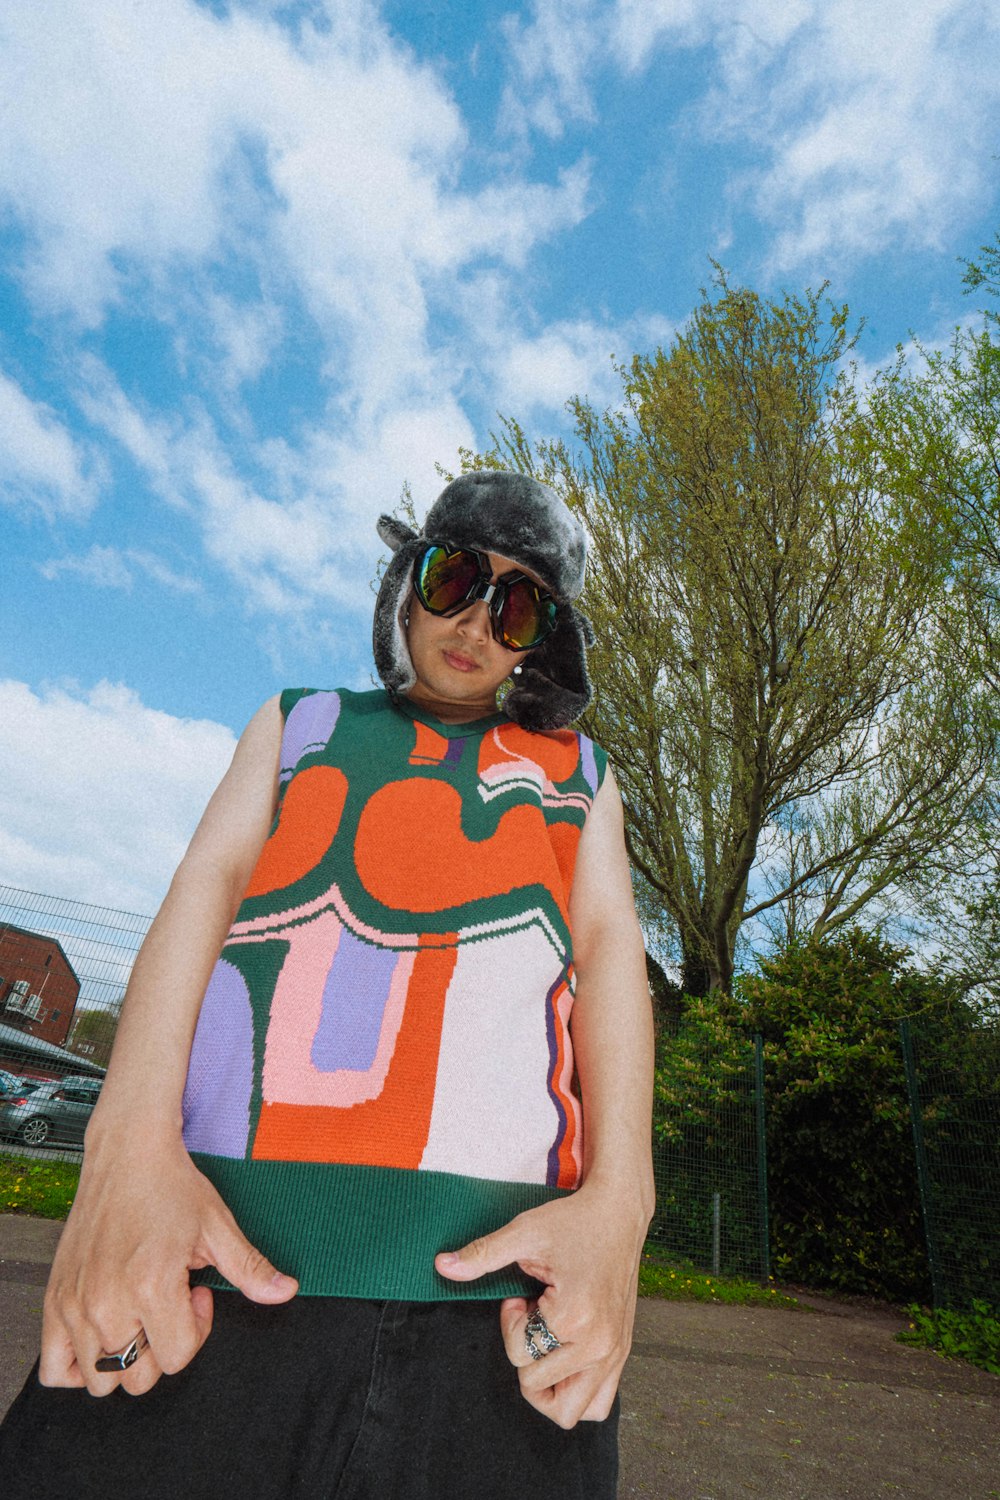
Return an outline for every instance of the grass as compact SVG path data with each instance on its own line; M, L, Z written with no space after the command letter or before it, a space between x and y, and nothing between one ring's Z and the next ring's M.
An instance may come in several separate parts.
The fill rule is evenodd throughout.
M75 1194L80 1173L79 1163L56 1160L52 1162L2 1155L0 1159L0 1212L12 1212L52 1219L64 1219L68 1213Z
M647 1243L639 1270L639 1296L665 1299L721 1303L732 1305L754 1304L799 1309L798 1299L782 1294L772 1285L764 1286L756 1282L736 1277L714 1275L668 1257L660 1247Z

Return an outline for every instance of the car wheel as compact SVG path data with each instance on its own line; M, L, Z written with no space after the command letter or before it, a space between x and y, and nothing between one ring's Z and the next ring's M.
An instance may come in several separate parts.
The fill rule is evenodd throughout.
M49 1121L40 1117L29 1119L22 1127L20 1133L21 1138L24 1143L31 1146L39 1146L45 1143L51 1133L51 1127Z

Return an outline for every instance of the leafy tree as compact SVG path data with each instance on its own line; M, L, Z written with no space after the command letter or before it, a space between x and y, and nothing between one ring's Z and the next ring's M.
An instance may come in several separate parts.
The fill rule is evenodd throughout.
M940 614L940 627L954 663L979 684L979 720L994 746L993 775L983 789L969 830L978 836L965 842L965 860L951 869L924 868L914 885L921 905L942 940L941 968L993 1006L1000 995L1000 834L1000 779L996 774L995 749L1000 727L1000 311L987 303L981 327L958 327L946 348L900 350L895 364L876 378L869 399L870 433L884 491L894 497L899 523L925 535L934 534L946 555L950 608ZM979 262L966 262L965 288L1000 296L1000 236L983 248Z
M83 1008L78 1011L68 1045L71 1050L85 1056L91 1061L105 1067L108 1065L120 1014L121 1004L120 1000L112 1006Z
M979 330L957 329L946 349L900 351L894 366L877 377L870 396L873 442L877 447L883 485L906 510L909 527L937 534L947 547L953 596L958 605L945 620L955 649L973 653L975 668L995 693L1000 686L1000 347L994 335L1000 326L994 313Z
M730 988L742 924L780 913L780 936L823 935L852 922L872 902L886 903L930 859L960 866L963 828L983 785L986 753L966 674L941 631L950 556L931 531L902 524L880 488L883 475L846 362L853 344L846 309L825 306L817 293L771 301L728 285L721 273L714 298L706 298L675 343L621 367L622 405L601 414L580 397L570 401L577 440L531 445L516 420L504 419L489 454L462 454L464 467L515 466L555 485L582 517L592 541L587 604L598 634L591 661L599 695L587 725L611 755L624 797L629 850L634 866L676 926L687 994Z

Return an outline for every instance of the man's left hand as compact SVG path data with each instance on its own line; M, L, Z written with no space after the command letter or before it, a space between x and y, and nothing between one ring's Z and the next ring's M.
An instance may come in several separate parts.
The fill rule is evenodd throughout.
M580 1420L604 1420L610 1413L632 1338L638 1269L647 1226L628 1190L585 1184L577 1192L525 1212L500 1229L434 1261L439 1274L455 1281L470 1281L514 1263L546 1286L537 1301L510 1297L500 1305L501 1328L508 1357L517 1370L522 1394L531 1405L562 1427L571 1429ZM535 1360L526 1346L525 1326L536 1305L561 1347Z

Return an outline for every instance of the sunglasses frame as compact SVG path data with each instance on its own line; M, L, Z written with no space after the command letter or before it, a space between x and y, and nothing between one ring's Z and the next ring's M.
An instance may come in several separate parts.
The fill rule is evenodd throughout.
M555 617L547 622L542 618L538 623L546 625L542 635L529 646L511 644L505 637L501 615L511 588L519 582L525 582L534 590L539 603L559 603L553 594L543 589L535 580L519 569L511 570L494 580L487 554L477 549L461 546L445 541L429 541L414 563L413 576L414 591L421 606L430 614L443 618L449 618L464 611L480 600L487 604L493 638L508 650L519 653L534 651L546 641L556 626ZM429 553L439 549L450 555L464 553L476 559L480 573L464 597L444 610L434 609L423 596L420 575Z

